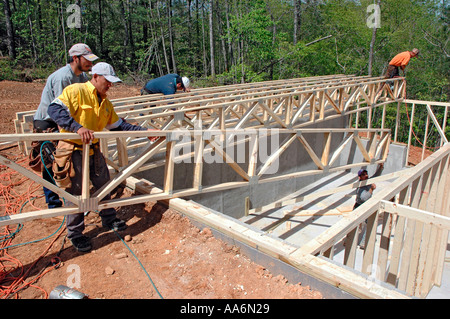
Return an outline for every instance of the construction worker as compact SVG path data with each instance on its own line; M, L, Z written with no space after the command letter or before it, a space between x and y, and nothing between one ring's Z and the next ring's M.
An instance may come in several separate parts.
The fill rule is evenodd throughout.
M167 75L157 78L151 80L147 82L145 86L141 90L141 95L161 93L165 95L170 95L174 94L178 91L181 90L185 92L190 92L190 80L186 77L182 77L177 74L167 74Z
M356 190L356 200L353 209L357 208L372 197L373 192L376 188L376 184L370 184L358 187ZM358 178L360 182L364 181L369 179L368 173L366 169L360 169L358 172ZM365 227L366 229L367 219L362 227L363 235L359 242L360 248L364 249L365 243L366 232ZM380 163L378 166L376 171L372 177L380 176L384 168L384 164Z
M66 190L74 195L80 195L82 190L82 152L83 144L90 144L90 156L89 160L90 180L95 188L99 189L111 179L104 155L100 152L98 139L94 139L94 133L106 129L110 130L127 131L148 130L145 128L130 124L118 117L112 104L108 99L106 93L113 84L121 81L116 75L112 66L101 61L92 68L92 79L86 83L70 85L64 89L61 95L50 104L48 111L51 118L58 124L61 132L76 132L81 139L59 142L57 150L64 145L65 150L72 148L73 150L70 155L73 172L70 176L70 185ZM84 213L67 215L67 226L68 236L76 250L83 252L91 251L92 246L89 238L83 235L84 227ZM103 226L118 231L126 229L126 223L116 217L116 211L113 207L99 211ZM106 195L105 200L110 199L110 195ZM54 169L56 177L58 171Z
M47 111L51 102L62 93L66 86L76 83L86 83L89 79L86 73L92 69L93 63L98 58L86 44L79 43L72 46L68 52L70 59L68 64L51 74L48 78L41 96L41 101L35 114L33 124L35 133L50 132L57 132L58 128L56 124L50 117ZM36 142L32 151L31 158L37 159L38 163L41 156L41 149L45 150L44 155L44 161L51 161L48 157L52 152L54 148L53 144L49 142L44 143L40 142ZM59 195L44 187L44 192L48 208L52 208L61 207L62 205ZM40 166L43 179L54 184L52 176L53 172L50 164L46 165L43 162Z
M399 77L400 75L399 68L403 71L403 75L406 76L406 67L409 63L410 59L418 56L419 54L419 50L415 47L412 51L408 51L402 52L396 55L389 63L389 65L386 73L385 78L390 78Z

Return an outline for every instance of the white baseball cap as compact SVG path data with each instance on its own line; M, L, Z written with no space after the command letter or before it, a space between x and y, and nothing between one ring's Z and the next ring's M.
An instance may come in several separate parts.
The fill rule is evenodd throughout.
M110 64L103 62L99 62L92 67L92 72L91 70L90 74L95 74L104 76L108 81L114 83L118 82L122 82L120 78L118 78L113 68Z
M89 46L83 43L79 43L74 45L73 45L69 51L69 54L71 57L76 56L82 56L89 61L94 61L98 59L98 56L94 55L92 51Z

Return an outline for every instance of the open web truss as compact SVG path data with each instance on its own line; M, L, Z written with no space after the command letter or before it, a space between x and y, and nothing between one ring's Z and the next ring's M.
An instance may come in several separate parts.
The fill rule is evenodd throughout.
M117 114L128 121L157 130L144 132L95 132L111 170L111 180L92 195L89 191L89 165L83 165L83 191L79 197L45 181L31 170L0 155L0 163L59 194L68 204L64 207L0 217L0 226L25 222L31 220L167 199L171 207L233 238L296 267L301 271L361 298L407 298L411 296L424 297L433 286L441 283L450 221L448 196L444 196L450 185L449 166L450 147L445 132L449 103L404 100L406 85L404 78L386 80L382 78L335 75L208 88L171 96L151 95L113 100ZM302 247L296 247L183 199L193 195L340 171L361 166L386 162L391 142L396 140L400 123L398 118L394 127L386 127L385 109L390 103L399 106L403 103L412 106L411 110L420 107L427 108L427 126L433 126L440 137L440 149L415 167L381 176L368 182L389 180L391 185L378 192L366 203ZM0 143L17 143L26 155L32 141L78 138L77 134L68 133L32 134L32 112L20 112L16 119L16 134L0 135ZM314 164L314 169L277 174L276 165L285 152L297 143ZM203 180L205 169L212 162L230 167L230 178L211 185ZM355 261L357 229L368 219L367 243L362 268L357 270ZM351 144L363 161L344 165L338 160L344 148ZM108 200L103 199L122 183L136 191L130 197ZM164 171L161 185L135 175L147 172L150 177L154 168ZM358 187L361 183L353 183L307 196L314 198ZM298 198L250 209L253 214L262 213L268 209L294 203ZM345 257L343 263L333 260L333 247L345 241ZM190 177L176 175L177 165L190 164ZM432 110L435 105L445 110L444 121L440 124ZM376 220L383 219L382 241L376 239ZM343 119L347 125L337 128L329 124ZM88 163L88 144L83 149L84 163ZM182 188L176 186L179 178L187 179ZM382 110L381 120L373 118L376 110ZM159 137L154 143L147 140L149 136ZM374 273L371 266L375 263L378 270ZM321 143L313 143L319 135Z

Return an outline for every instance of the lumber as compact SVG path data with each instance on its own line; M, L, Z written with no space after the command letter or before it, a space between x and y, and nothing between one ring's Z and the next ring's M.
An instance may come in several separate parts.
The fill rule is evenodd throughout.
M389 89L385 78L337 75L326 76L255 83L194 90L190 93L163 96L159 95L135 97L113 100L117 114L129 121L156 130L132 132L96 132L112 174L109 182L91 195L89 191L88 146L84 146L82 196L74 196L45 181L41 177L0 155L0 162L68 199L72 205L61 209L40 211L0 218L1 225L89 210L123 206L151 201L169 201L173 207L237 240L290 264L302 271L362 298L407 298L398 288L421 298L442 275L444 237L448 234L449 216L440 213L448 209L449 203L444 189L449 185L448 171L450 150L444 122L441 128L431 106L444 107L447 115L450 103L410 100L404 100L405 78L393 78L394 90ZM440 149L416 167L368 180L366 184L390 179L390 185L376 193L366 204L348 214L338 209L323 213L342 215L342 219L326 231L301 247L296 247L194 203L185 201L184 197L335 172L386 161L391 139L391 129L385 127L385 106L397 102L397 109L403 103L426 108L428 112L427 128L434 124L442 140ZM33 134L29 130L30 113L16 113L16 134L0 134L0 143L18 143L26 152L31 141L78 139L78 135L73 133ZM296 139L300 142L300 148L307 153L317 169L270 175L266 174L274 163L293 146ZM393 286L379 285L354 269L358 227L366 219L370 219L363 271L372 276L370 266L377 256L380 271L378 279ZM204 156L216 152L236 173L233 181L204 185L203 175L205 167ZM287 200L279 200L263 207L251 209L247 200L248 214L255 214L268 209L350 190L364 183L354 182L336 188ZM280 147L258 166L259 142L277 134L286 136ZM180 161L193 159L191 184L182 189L176 189L176 166ZM144 179L138 179L132 174L164 166L162 188ZM341 165L338 160L344 148L352 146L362 155L362 162ZM104 199L118 184L125 184L139 192L128 198ZM343 117L356 118L356 128L327 128L327 124ZM228 143L249 148L244 164L235 159L233 151L227 149ZM334 245L342 241L346 243L344 261L345 267L333 260ZM289 211L273 228L295 217L316 215L318 211ZM372 255L377 251L376 228L378 213L384 214L379 256ZM381 128L373 128L373 112L382 106L383 112ZM359 120L364 112L368 113L367 127L360 127ZM313 145L309 136L320 137L321 145ZM400 124L398 116L395 124L394 141ZM156 142L149 146L148 137L159 137ZM366 147L361 136L368 136ZM176 157L179 147L184 152Z

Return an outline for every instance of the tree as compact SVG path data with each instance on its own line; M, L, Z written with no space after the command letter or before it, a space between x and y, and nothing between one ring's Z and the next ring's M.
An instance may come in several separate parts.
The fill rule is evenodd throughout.
M373 23L372 28L373 29L372 34L372 38L370 44L369 60L368 67L368 75L371 76L372 76L372 69L374 57L374 49L376 38L376 36L377 30L379 26L375 23ZM378 0L377 2L378 8L380 8L381 0ZM375 12L378 14L380 14L380 12Z
M127 75L137 82L169 73L188 74L200 86L344 73L348 74L380 76L384 73L389 60L399 52L418 47L424 53L417 59L413 59L408 67L408 98L448 101L450 94L449 4L441 0L325 0L321 1L303 0L135 0L115 1L93 0L2 0L3 8L0 13L0 50L13 58L12 67L18 69L34 65L35 77L44 77L66 63L67 50L73 43L86 42L102 59L111 63L124 79ZM368 6L378 3L381 7L381 26L376 29L367 27ZM67 24L69 16L68 6L76 5L82 26L74 28Z
M213 15L214 10L214 0L210 0L209 23L209 27L210 55L211 75L211 76L214 80L216 74L215 73L215 60L214 39L213 19L214 13Z
M14 29L11 17L11 11L10 7L9 0L3 0L5 18L6 22L7 40L8 53L10 58L15 59L16 57L16 51L15 42Z
M293 44L296 45L298 40L299 34L301 27L301 12L302 8L301 3L302 5L301 0L294 0L294 25L293 40Z

